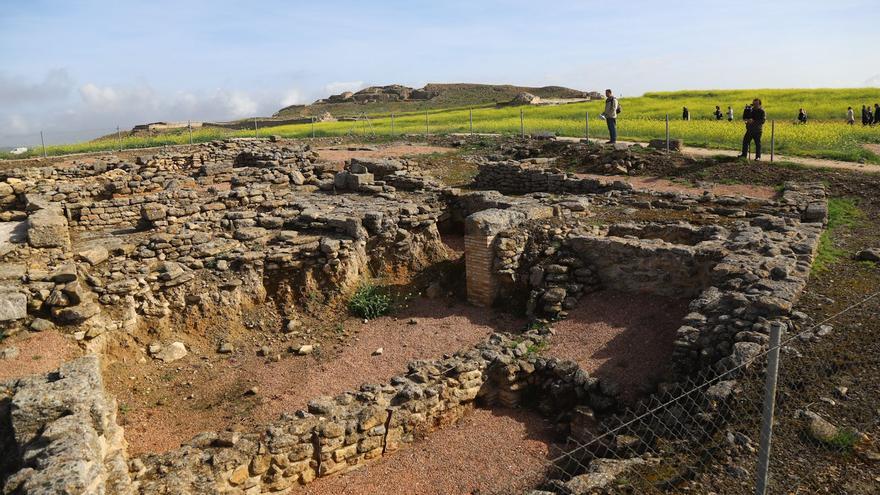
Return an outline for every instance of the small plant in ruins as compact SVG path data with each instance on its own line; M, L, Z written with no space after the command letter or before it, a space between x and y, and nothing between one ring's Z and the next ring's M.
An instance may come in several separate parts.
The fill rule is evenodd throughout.
M370 283L365 283L358 287L349 302L349 310L355 315L367 319L373 319L386 314L390 312L392 305L391 297L380 288Z

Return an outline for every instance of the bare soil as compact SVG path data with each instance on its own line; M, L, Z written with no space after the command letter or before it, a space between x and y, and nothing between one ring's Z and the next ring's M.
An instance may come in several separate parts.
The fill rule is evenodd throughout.
M0 381L32 375L47 373L56 369L63 363L81 355L81 351L71 336L62 334L56 330L49 330L42 332L22 332L2 341L0 348L16 347L19 351L18 357L0 360Z
M577 307L569 311L568 318L554 325L555 334L543 354L577 362L581 368L604 380L611 380L620 386L624 400L636 398L640 393L648 392L662 378L671 357L676 331L687 312L688 301L650 295L604 290L584 296L578 303Z
M547 460L553 454L553 424L534 413L522 410L500 409L474 409L455 424L433 432L424 439L386 456L351 473L317 480L300 489L299 493L315 495L475 495L482 493L521 493L542 480Z
M338 349L333 349L334 341L324 341L319 351L307 356L297 356L275 346L268 356L258 356L254 345L243 346L230 356L219 355L212 349L197 349L182 360L167 364L151 361L145 363L116 361L108 366L105 374L109 389L119 399L127 438L132 455L148 452L163 452L179 446L200 431L221 429L237 425L251 427L275 420L282 413L304 408L311 399L358 388L363 383L383 383L406 370L406 362L417 359L430 359L473 346L495 331L518 331L526 321L447 300L416 298L409 307L399 309L393 316L380 318L366 323L353 318L345 319L339 328ZM257 394L247 394L255 386ZM373 355L381 347L382 355Z
M579 173L578 177L583 177L608 181L613 180L618 180L630 183L636 189L663 192L671 192L695 194L700 194L706 191L716 195L742 196L761 199L772 199L777 195L777 191L772 187L741 184L701 183L701 185L680 181L676 181L654 177L637 176L603 175Z
M344 146L324 147L316 149L321 159L327 161L338 163L342 163L353 158L393 158L435 154L443 154L455 151L453 148L423 144L398 143L380 147L375 150L349 150Z

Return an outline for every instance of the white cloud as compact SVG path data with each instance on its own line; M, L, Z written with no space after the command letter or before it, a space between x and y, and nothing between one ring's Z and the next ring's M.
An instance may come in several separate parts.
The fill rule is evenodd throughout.
M332 82L324 86L325 97L330 95L339 94L346 91L350 91L354 92L367 87L363 81L352 81L350 82Z
M878 73L865 80L863 84L866 87L880 87L880 73Z
M46 131L47 143L73 142L92 138L115 131L116 127L128 129L137 124L159 121L224 121L256 116L272 115L283 105L303 101L299 89L249 91L221 88L211 90L170 92L160 90L148 84L111 85L90 81L77 86L72 80L64 98L48 100L49 94L62 88L67 73L48 74L40 84L7 84L15 78L0 77L0 145L16 145L21 141L39 139L40 130ZM44 100L35 100L14 114L2 104L3 98L32 97L39 94L44 94Z
M29 81L23 76L15 76L0 72L0 106L6 107L50 100L65 99L74 87L74 82L66 69L54 69L47 72L42 81L36 82Z
M304 103L305 101L300 91L296 89L290 89L284 93L283 97L281 100L281 105L285 107Z

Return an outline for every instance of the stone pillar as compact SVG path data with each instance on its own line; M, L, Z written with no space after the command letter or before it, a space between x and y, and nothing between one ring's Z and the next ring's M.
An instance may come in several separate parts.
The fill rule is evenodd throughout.
M494 242L497 234L522 222L527 218L524 212L511 210L488 209L473 214L467 217L465 223L465 254L467 291L468 301L476 306L487 307L493 305L498 289L498 281L493 268L495 254L494 249Z

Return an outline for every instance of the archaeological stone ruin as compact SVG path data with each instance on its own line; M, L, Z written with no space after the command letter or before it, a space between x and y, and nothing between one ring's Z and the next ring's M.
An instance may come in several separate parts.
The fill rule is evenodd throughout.
M412 159L352 158L343 165L322 161L310 146L273 139L228 140L143 154L135 159L87 158L51 165L0 169L0 325L7 336L55 329L75 341L82 354L48 373L14 378L0 384L0 486L3 494L282 494L380 462L396 462L392 454L467 416L474 408L527 408L558 423L566 435L589 437L584 418L599 423L616 412L626 396L614 380L595 376L575 362L544 355L540 350L554 342L553 322L566 319L584 296L606 290L688 300L687 313L675 329L669 366L652 388L658 394L695 375L715 376L743 365L766 349L770 324L780 321L791 331L808 323L793 307L806 284L828 213L823 184L786 183L775 199L656 192L636 189L627 182L581 177L555 169L551 163L503 158L479 160L479 170L467 188L448 188ZM524 314L532 325L495 332L474 346L410 363L384 383L369 383L340 394L315 395L305 409L289 410L265 425L204 431L170 452L130 453L116 399L107 391L103 370L122 342L144 362L173 363L192 351L178 338L191 322L219 315L233 323L243 308L269 303L281 310L284 328L297 330L300 307L317 292L330 301L344 298L364 280L375 275L414 276L451 257L444 235L461 236L465 260L460 264L469 305ZM588 493L599 486L578 477L547 479L521 494ZM732 373L694 402L715 415L712 404L731 395L737 375ZM619 475L624 469L610 445L594 466ZM309 345L292 352L314 352Z

